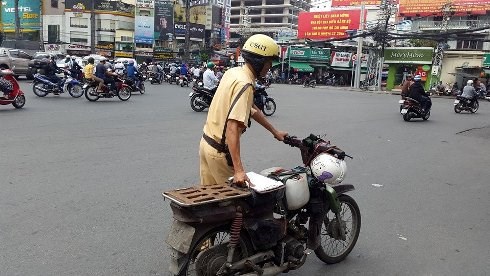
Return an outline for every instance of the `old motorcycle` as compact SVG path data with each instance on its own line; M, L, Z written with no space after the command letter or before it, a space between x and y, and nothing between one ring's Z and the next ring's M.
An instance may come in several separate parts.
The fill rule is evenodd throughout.
M361 224L361 216L359 208L354 199L345 193L354 190L354 185L340 183L346 174L345 157L350 157L342 150L313 134L301 140L294 137L286 137L284 143L300 149L304 165L288 170L275 167L262 171L258 177L273 182L265 185L248 174L254 186L250 188L243 188L227 184L193 187L164 192L163 196L170 201L174 220L166 241L170 247L170 275L189 275L207 276L216 275L275 275L298 269L305 263L307 256L314 252L319 259L328 264L338 263L345 259L354 247L359 235ZM333 163L323 162L330 159Z

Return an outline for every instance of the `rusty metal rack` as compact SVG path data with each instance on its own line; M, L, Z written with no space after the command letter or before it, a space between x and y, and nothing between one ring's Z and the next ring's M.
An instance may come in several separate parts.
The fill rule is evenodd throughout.
M162 193L163 197L175 202L176 203L183 206L194 206L216 202L225 201L248 196L252 193L247 189L242 189L231 186L227 184L215 184L217 185L200 186L178 189L165 192Z

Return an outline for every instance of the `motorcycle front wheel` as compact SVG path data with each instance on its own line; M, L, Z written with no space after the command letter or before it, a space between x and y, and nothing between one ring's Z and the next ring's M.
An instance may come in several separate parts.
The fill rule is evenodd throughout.
M475 100L472 107L471 106L470 112L472 113L476 113L479 108L479 104L478 101Z
M139 86L139 90L140 94L145 94L146 90L145 86L143 82L141 82L141 84Z
M188 261L180 275L193 276L215 276L226 260L226 257L228 253L228 245L230 238L230 233L228 228L224 227L218 227L201 236L188 255ZM250 241L240 236L239 241L234 253L233 261L237 261L252 255L253 250Z
M461 113L462 109L461 103L459 103L455 105L454 108L455 113Z
M18 95L14 101L13 100L12 104L16 109L20 109L21 108L25 105L26 101L25 96L23 95Z
M357 241L360 232L361 222L361 216L359 208L354 199L347 195L341 195L338 197L340 204L340 223L337 219L335 214L330 211L326 216L322 225L321 236L321 242L319 247L315 251L316 256L322 261L328 264L334 264L343 261L353 249ZM341 237L345 234L345 240Z
M123 87L125 88L120 89L117 93L118 98L122 101L127 101L131 96L131 90L127 87Z
M69 93L72 97L77 98L81 97L84 93L82 86L79 84L72 84L74 85L69 85L67 88Z
M201 95L197 94L196 94L191 97L190 102L191 107L195 112L199 112L203 111L206 107L206 106L200 104L199 101L204 101L204 99L202 99Z
M276 105L275 101L271 98L268 98L265 103L263 107L263 111L264 115L268 116L272 116L275 113L276 109Z

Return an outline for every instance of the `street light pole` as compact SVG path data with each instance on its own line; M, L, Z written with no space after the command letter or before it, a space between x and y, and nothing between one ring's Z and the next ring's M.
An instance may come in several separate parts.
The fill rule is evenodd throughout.
M95 46L96 32L96 28L95 23L96 25L95 14L95 1L91 1L90 17L91 33L91 40L90 44L91 48L91 53L94 54L95 54Z
M184 56L184 61L188 63L190 59L190 1L192 0L185 0L185 10L186 30L185 37Z

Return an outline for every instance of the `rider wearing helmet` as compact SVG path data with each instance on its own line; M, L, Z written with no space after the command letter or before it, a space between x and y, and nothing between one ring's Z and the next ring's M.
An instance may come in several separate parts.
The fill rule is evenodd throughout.
M408 96L409 97L416 100L420 103L422 110L425 113L430 110L432 104L430 99L424 88L421 83L421 76L417 74L414 78L414 83L410 86Z
M212 91L213 95L216 91L217 85L219 81L214 72L215 64L212 62L208 62L207 65L207 70L204 72L203 77L203 84L204 88L208 89L208 90Z
M478 97L478 94L474 86L474 82L473 80L469 80L468 79L467 84L463 89L463 93L462 91L461 97L465 98L470 100L470 106L472 105L474 100Z
M135 84L135 87L139 87L139 85L138 80L136 76L138 72L138 70L134 64L134 62L133 60L129 60L126 69L127 77L132 80Z
M88 64L83 68L84 77L89 80L92 80L98 83L98 89L101 90L104 83L103 79L99 78L94 75L95 69L95 64L94 66L95 61L93 57L89 57L88 60Z
M253 105L254 84L256 79L263 77L271 67L273 60L278 59L279 48L275 41L267 35L257 34L249 38L242 49L242 56L245 61L245 65L241 67L235 67L227 71L223 76L209 108L207 119L203 130L204 134L200 144L200 173L201 185L221 184L226 183L229 177L234 176L233 181L238 185L252 184L245 173L240 154L240 136L250 125L250 118L252 118L269 131L278 141L283 141L287 133L276 129L271 125L257 107Z
M117 74L112 72L112 70L106 66L106 62L107 60L106 58L102 58L99 63L96 67L96 71L95 73L96 77L97 77L103 80L105 85L106 84L109 88L110 90L114 90L115 88L115 83L114 76L117 76Z

